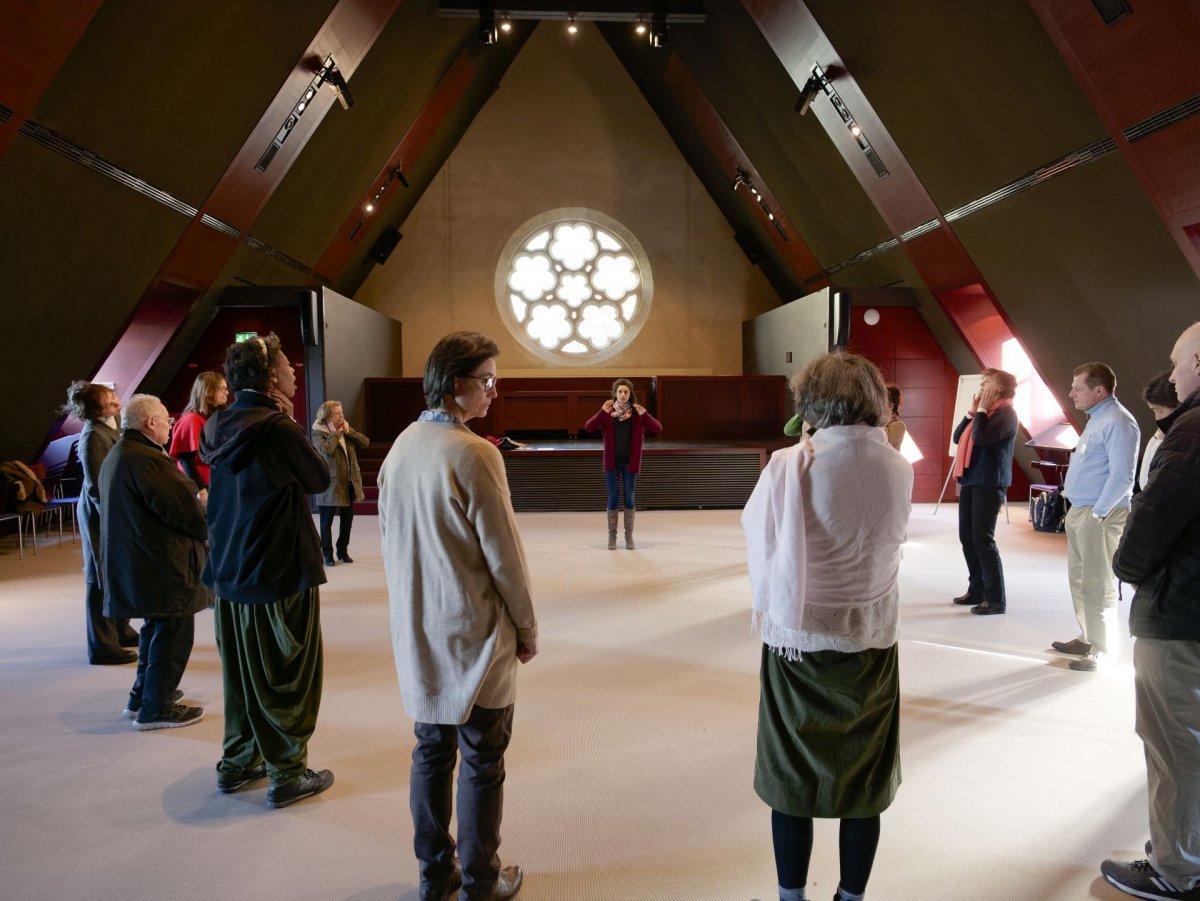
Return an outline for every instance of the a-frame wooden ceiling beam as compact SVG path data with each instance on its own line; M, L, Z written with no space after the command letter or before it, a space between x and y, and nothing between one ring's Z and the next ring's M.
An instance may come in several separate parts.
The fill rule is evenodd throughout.
M4 61L4 77L0 82L0 103L7 111L0 111L0 158L4 155L23 123L27 120L101 5L102 0L40 0L40 2L16 2L0 4L0 60Z
M143 294L93 378L115 383L122 392L135 390L186 319L194 304L212 285L306 143L336 100L333 90L320 89L307 101L302 115L296 116L297 107L324 61L331 56L344 79L349 80L402 0L340 0L312 39L175 246ZM265 168L260 163L287 122L292 126Z

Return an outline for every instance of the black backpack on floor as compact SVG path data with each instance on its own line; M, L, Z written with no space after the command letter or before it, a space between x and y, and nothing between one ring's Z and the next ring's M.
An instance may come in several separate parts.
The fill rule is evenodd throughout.
M1057 488L1051 491L1044 491L1036 496L1032 502L1031 516L1034 530L1041 532L1065 532L1065 525L1066 503L1061 491Z

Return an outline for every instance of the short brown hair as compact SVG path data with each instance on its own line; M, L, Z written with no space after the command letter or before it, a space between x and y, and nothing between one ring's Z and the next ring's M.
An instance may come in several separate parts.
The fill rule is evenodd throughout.
M439 409L444 405L446 397L455 394L454 379L471 375L476 368L488 359L498 356L499 351L495 342L485 335L475 332L456 332L443 337L432 350L424 366L423 379L423 391L428 409Z
M1010 399L1015 396L1017 385L1016 377L1011 373L1001 369L991 368L985 368L980 375L991 378L996 385L1000 399Z
M1077 366L1073 371L1073 376L1084 375L1086 385L1090 388L1104 387L1109 394L1114 394L1117 382L1114 371L1108 365L1101 362L1089 362Z
M790 386L795 398L795 410L810 427L819 429L831 426L863 424L876 427L883 423L887 394L882 375L876 366L864 357L846 352L838 351L820 356L810 361L792 377Z

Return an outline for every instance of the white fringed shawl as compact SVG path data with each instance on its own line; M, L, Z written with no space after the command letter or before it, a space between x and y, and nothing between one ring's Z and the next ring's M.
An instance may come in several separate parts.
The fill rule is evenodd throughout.
M888 445L883 430L863 425L830 427L817 432L812 439L773 454L742 514L753 599L752 628L769 648L791 660L800 659L802 652L822 650L849 652L889 647L895 642L898 620L898 584L899 548L905 539L913 478L912 467Z

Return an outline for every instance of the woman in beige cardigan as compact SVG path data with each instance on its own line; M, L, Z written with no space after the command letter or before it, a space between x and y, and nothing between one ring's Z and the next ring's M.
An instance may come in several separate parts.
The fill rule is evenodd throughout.
M365 449L370 443L368 437L350 427L345 418L342 403L333 399L321 404L312 427L312 444L329 467L330 485L316 500L319 509L320 537L325 566L334 566L334 547L332 539L332 522L335 512L339 514L339 532L336 546L338 562L354 563L347 551L353 520L353 504L362 501L364 496L360 466L357 459L356 448Z
M518 892L523 877L519 866L501 868L497 853L503 802L504 754L511 736L517 667L537 654L537 624L530 593L528 571L511 504L503 460L497 448L467 428L466 421L485 415L497 391L496 344L484 335L462 332L442 338L425 364L423 388L428 409L395 440L379 474L379 521L389 593L393 644L404 709L415 722L416 739L410 781L410 808L414 823L414 848L421 868L420 898L450 899L461 882L464 898L509 899ZM455 755L460 753L457 848L450 832Z

